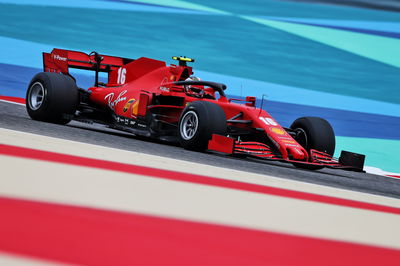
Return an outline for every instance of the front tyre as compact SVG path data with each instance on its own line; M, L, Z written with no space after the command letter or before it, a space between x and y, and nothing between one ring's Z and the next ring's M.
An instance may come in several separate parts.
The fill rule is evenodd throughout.
M227 127L225 114L222 108L216 104L205 101L196 101L189 104L183 111L180 118L178 135L180 144L186 149L200 151L207 149L208 143L214 133L215 134L226 135Z
M70 121L76 110L79 102L79 95L78 88L74 80L69 76L57 73L41 72L34 76L29 85L26 96L26 108L29 115L32 119L42 121L60 124L66 124Z
M295 139L298 143L304 147L309 153L311 149L320 151L328 154L333 156L335 148L335 135L331 125L325 119L317 117L302 117L295 120L290 127L296 134ZM321 166L309 165L300 163L293 163L296 167L310 169L314 170L319 169L324 167Z

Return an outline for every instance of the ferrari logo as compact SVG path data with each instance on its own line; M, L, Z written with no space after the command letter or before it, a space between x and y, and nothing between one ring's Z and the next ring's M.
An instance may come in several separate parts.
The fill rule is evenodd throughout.
M134 101L135 103L135 99L130 99L125 105L123 109L123 112L126 112L129 108Z

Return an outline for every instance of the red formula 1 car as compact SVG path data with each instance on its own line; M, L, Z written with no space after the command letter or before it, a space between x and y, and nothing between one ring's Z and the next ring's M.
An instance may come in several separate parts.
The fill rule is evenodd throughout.
M267 111L256 107L256 97L248 97L241 99L228 99L225 94L226 85L219 83L201 80L193 76L192 67L187 66L187 62L195 61L185 57L172 57L180 64L167 66L165 62L144 57L132 59L102 55L95 52L88 54L70 50L53 49L52 53L43 53L44 71L34 76L29 85L26 98L26 107L31 118L42 121L65 124L72 120L105 124L112 128L131 132L135 134L178 143L186 149L201 151L208 150L227 154L252 156L264 159L290 162L299 168L316 169L328 167L362 171L365 156L343 151L339 159L334 159L335 137L331 126L326 120L316 117L303 117L294 121L290 128L282 127ZM69 73L69 67L95 71L95 85L86 90L77 87L75 78ZM105 72L109 75L107 83L99 82L99 72Z

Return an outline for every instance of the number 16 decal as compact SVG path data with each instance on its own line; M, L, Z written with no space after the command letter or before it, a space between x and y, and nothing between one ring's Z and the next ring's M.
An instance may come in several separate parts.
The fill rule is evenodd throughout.
M276 126L278 125L277 122L275 122L272 118L264 117L262 117L258 118L266 124L269 125Z
M118 74L117 83L120 84L124 84L126 79L126 68L119 68L118 70Z

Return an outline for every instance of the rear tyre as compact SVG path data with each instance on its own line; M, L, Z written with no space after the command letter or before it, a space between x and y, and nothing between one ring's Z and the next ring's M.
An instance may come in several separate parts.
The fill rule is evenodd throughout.
M313 149L326 153L333 156L335 148L335 135L333 130L329 122L322 118L316 117L302 117L295 120L290 127L296 133L295 140L309 152L312 148ZM298 163L293 163L296 167L314 170L324 168L321 166L310 165Z
M180 144L186 149L200 151L207 149L208 143L214 133L215 134L226 135L227 127L225 114L222 108L216 104L204 101L196 101L189 104L183 111L180 118L178 135Z
M26 106L28 114L32 119L42 121L60 124L66 124L70 121L76 110L79 102L79 95L78 88L74 80L70 77L62 74L46 72L41 72L34 76L29 85L26 96Z

